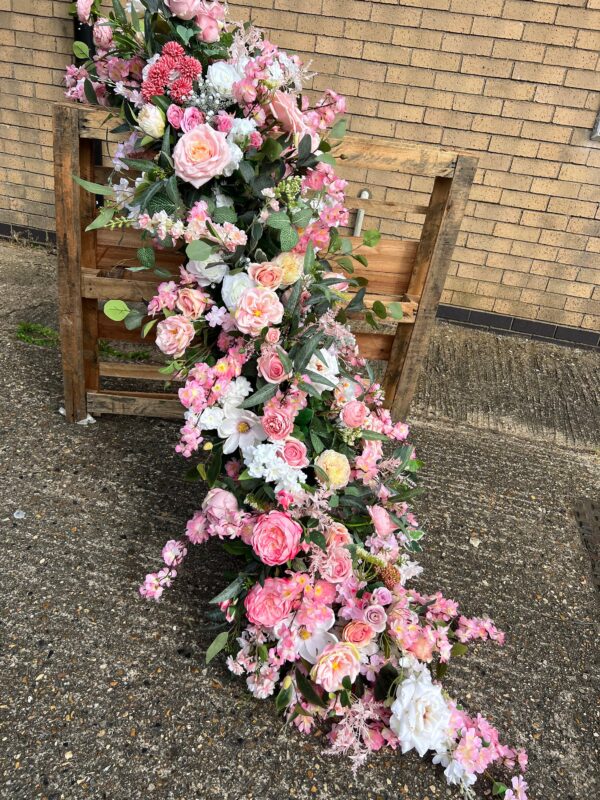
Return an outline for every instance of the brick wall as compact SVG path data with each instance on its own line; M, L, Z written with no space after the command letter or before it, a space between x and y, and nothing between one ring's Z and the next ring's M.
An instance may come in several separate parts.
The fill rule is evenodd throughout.
M596 71L600 46L600 0L372 0L255 0L252 4L229 0L233 17L252 18L280 45L312 59L317 91L329 86L348 95L352 131L476 151L481 163L442 300L449 304L600 331L600 144L588 140L600 102L600 74ZM62 67L69 59L73 23L67 17L68 0L0 0L0 90L2 114L0 133L0 222L46 229L53 228L49 101L61 98ZM376 197L419 202L428 185L421 179L375 177L372 188ZM415 236L414 221L404 220L382 223L387 234Z

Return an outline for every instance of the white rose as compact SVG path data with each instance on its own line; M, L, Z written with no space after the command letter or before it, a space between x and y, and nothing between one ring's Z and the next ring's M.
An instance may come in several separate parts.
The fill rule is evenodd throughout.
M185 267L186 271L193 275L198 285L203 287L220 283L229 272L229 268L227 264L223 263L221 258L216 254L211 256L205 261L190 261Z
M414 748L422 758L428 750L443 750L448 737L451 713L443 696L441 687L433 683L428 669L423 669L404 680L398 687L395 700L391 707L392 716L389 725L401 742L402 754Z
M224 61L220 61L212 64L208 67L206 75L206 80L210 86L216 90L221 95L227 97L232 97L233 84L241 80L242 76L235 66Z
M257 124L255 120L249 119L235 118L231 129L227 135L228 142L237 142L238 140L248 138L257 128Z
M200 424L203 429L209 430L218 428L224 419L224 411L220 408L216 406L212 406L205 409L200 416Z
M319 355L314 354L307 365L307 369L322 376L327 383L319 383L317 378L312 378L315 389L321 393L326 390L333 390L331 385L337 386L339 375L339 367L336 355L330 350L320 350Z
M244 377L239 377L230 383L220 398L220 402L224 405L235 407L239 407L245 398L249 396L252 391L252 387L249 381Z
M163 136L165 128L165 115L160 109L152 104L148 103L143 106L138 115L138 124L142 131L149 136L155 139L159 139Z
M231 314L236 308L241 296L247 289L255 287L256 284L246 272L241 272L234 275L227 275L224 277L221 291L222 299Z
M223 171L223 175L227 177L231 176L238 167L243 157L243 152L236 144L228 140L227 143L229 149L230 161Z

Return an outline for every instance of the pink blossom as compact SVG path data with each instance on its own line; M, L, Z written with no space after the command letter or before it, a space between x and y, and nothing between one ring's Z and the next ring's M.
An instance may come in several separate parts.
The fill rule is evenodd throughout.
M202 511L197 511L191 519L186 523L186 535L193 544L200 544L206 542L210 537L207 530L206 517Z
M93 29L93 40L96 47L102 50L109 50L113 41L113 36L112 29L108 23L108 19L101 17L95 22Z
M244 291L239 300L235 313L235 323L241 332L254 336L258 336L263 328L275 324L281 323L283 316L284 309L275 292L259 286Z
M80 22L85 23L90 22L91 10L94 0L77 0L76 7L77 12L77 16Z
M364 423L369 414L368 407L362 401L352 400L343 407L340 416L344 424L350 428L360 428Z
M225 135L205 124L199 124L181 137L173 149L173 158L176 175L183 180L188 182L196 188L199 188L216 176L222 174L230 160L229 148L226 141Z
M332 583L341 583L347 579L352 573L352 559L349 551L344 547L340 547L334 546L328 552L327 557L324 563L320 569L321 574L324 579Z
M179 565L183 560L187 553L187 549L181 540L170 540L163 546L162 555L163 559L166 565L170 567Z
M307 447L299 440L290 436L283 442L283 446L281 451L281 456L288 465L294 468L301 469L308 466L309 462L307 455Z
M342 634L343 640L351 643L359 647L365 646L371 642L375 635L375 631L371 625L366 622L358 621L352 621L345 626Z
M234 494L226 490L219 488L213 488L208 493L203 501L202 508L209 522L217 525L221 522L230 521L239 510L237 499Z
M394 522L387 511L382 506L369 506L367 509L372 520L375 530L380 537L386 537L388 536L398 529L398 525Z

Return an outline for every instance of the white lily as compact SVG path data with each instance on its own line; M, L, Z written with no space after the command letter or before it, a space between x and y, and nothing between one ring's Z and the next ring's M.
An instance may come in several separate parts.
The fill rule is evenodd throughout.
M223 447L223 454L230 454L238 448L245 448L267 439L266 435L262 427L260 418L251 411L234 407L227 404L224 409L224 417L217 429L218 435L225 440Z

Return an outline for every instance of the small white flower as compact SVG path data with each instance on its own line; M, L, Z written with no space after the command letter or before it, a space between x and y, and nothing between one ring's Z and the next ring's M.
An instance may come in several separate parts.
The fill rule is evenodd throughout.
M227 405L224 410L224 417L217 429L218 435L226 440L223 446L223 454L230 454L238 448L246 448L266 439L266 435L262 427L260 418L252 412Z
M217 429L224 419L224 413L223 409L217 406L213 406L205 409L200 416L200 424L202 428L206 430Z
M299 495L302 491L301 483L306 482L307 476L303 471L288 465L280 455L281 445L274 443L268 443L249 447L243 449L243 457L249 473L252 477L263 478L266 482L275 484L275 492L283 490Z
M227 177L231 176L238 167L243 157L243 152L238 146L238 145L228 139L227 142L230 154L230 161L223 171L223 175Z
M257 124L255 120L247 118L235 118L233 121L232 127L227 136L228 141L233 142L237 142L249 137L257 128Z
M311 664L315 664L327 645L338 642L338 638L334 634L322 629L317 629L311 634L307 629L303 628L298 633L298 639L299 643L297 649L299 655Z
M220 402L223 406L227 405L238 408L245 398L250 395L252 391L251 383L243 376L236 379L230 383L220 398Z
M322 376L327 381L337 386L339 375L339 367L337 357L331 348L327 350L320 350L319 355L314 354L307 365L307 369ZM325 383L319 383L315 377L313 381L314 388L321 393L326 390L332 390L331 386Z
M203 287L220 283L225 276L229 274L229 268L227 264L223 263L221 256L217 254L213 254L205 261L189 261L185 268L187 272L194 276L199 286Z
M233 91L233 84L241 80L243 76L234 65L223 61L218 61L209 66L206 73L206 82L221 95L225 97L232 97Z
M256 283L252 280L248 274L243 272L233 275L227 275L224 277L221 291L222 299L231 314L236 308L240 298L243 293L247 289L255 287Z
M402 754L414 748L422 758L428 750L443 750L451 718L451 713L443 696L441 687L433 683L428 668L422 670L407 677L398 687L395 700L391 707L392 716L389 725L401 742Z

